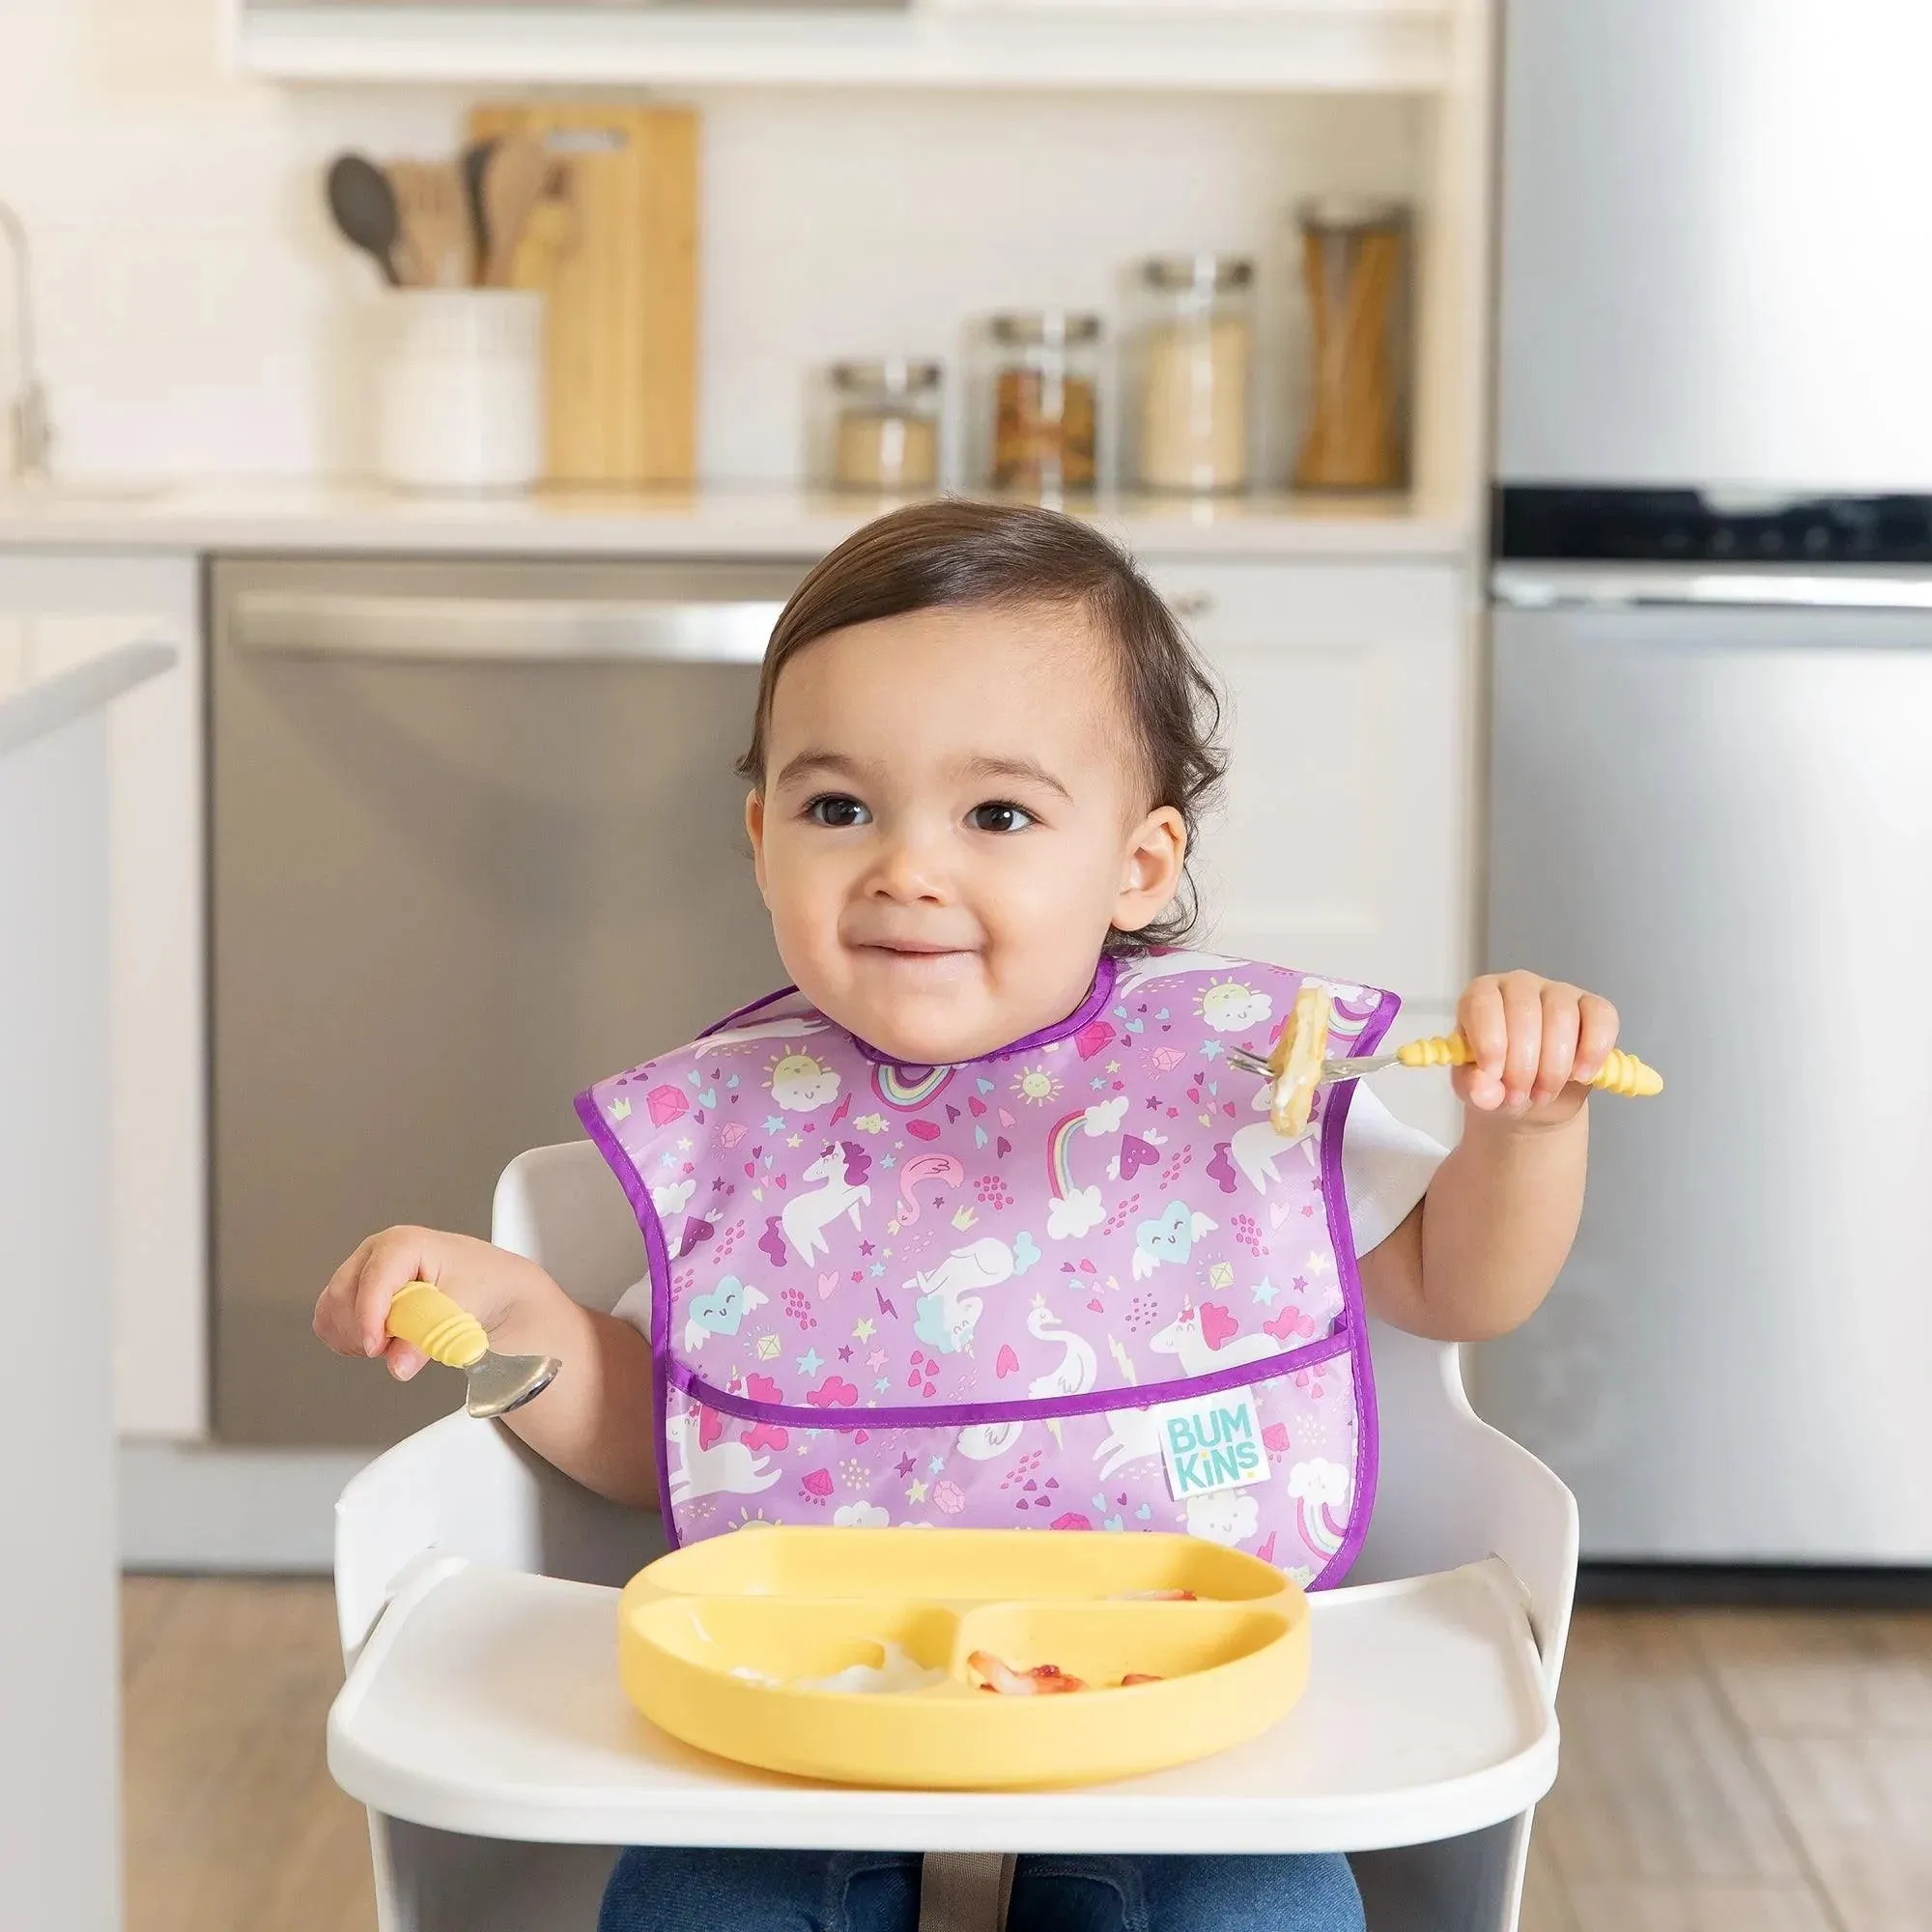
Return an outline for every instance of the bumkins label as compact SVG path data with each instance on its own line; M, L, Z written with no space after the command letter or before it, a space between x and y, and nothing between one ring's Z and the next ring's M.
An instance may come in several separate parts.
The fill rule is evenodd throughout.
M1254 1394L1247 1389L1160 1406L1156 1411L1162 1458L1170 1492L1178 1500L1265 1481L1268 1470Z

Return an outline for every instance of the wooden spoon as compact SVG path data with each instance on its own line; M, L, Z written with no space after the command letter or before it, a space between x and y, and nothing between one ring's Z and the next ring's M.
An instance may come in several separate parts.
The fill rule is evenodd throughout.
M542 144L526 133L514 133L497 141L488 157L482 176L483 223L489 239L483 279L486 286L504 287L510 284L519 248L533 209L544 192L549 164Z
M374 258L387 285L397 286L401 279L394 258L400 224L396 196L385 173L359 154L348 153L337 156L327 172L327 197L332 217L343 237Z

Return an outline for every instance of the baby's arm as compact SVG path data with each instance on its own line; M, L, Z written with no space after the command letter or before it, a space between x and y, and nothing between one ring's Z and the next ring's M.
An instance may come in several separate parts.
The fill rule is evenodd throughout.
M1479 1341L1506 1333L1525 1321L1543 1301L1568 1256L1582 1206L1588 1144L1587 1084L1617 1040L1617 1014L1607 1002L1575 987L1520 972L1478 979L1463 994L1457 1018L1475 1059L1453 1076L1466 1112L1463 1139L1438 1168L1420 1205L1360 1263L1365 1299L1376 1316L1410 1332L1449 1341Z
M397 1292L413 1279L430 1281L482 1321L494 1351L555 1355L562 1367L547 1390L503 1418L524 1440L570 1477L609 1498L640 1507L656 1504L650 1346L631 1324L580 1306L537 1264L471 1236L400 1226L368 1238L338 1268L317 1302L314 1324L317 1335L342 1355L384 1356L393 1377L407 1381L425 1365L415 1349L385 1334L386 1310Z

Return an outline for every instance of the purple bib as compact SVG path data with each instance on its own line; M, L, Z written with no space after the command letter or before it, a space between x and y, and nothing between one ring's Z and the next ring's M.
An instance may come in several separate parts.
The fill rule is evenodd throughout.
M983 1060L952 1067L894 1064L787 990L731 1016L696 1041L597 1085L577 1099L581 1119L626 1188L648 1247L664 1519L673 1546L758 1522L1184 1531L1260 1555L1307 1584L1338 1581L1361 1545L1376 1488L1375 1406L1356 1262L1343 1184L1341 1145L1352 1082L1321 1089L1308 1137L1291 1144L1268 1125L1266 1083L1227 1065L1229 1045L1265 1055L1304 976L1274 966L1183 951L1101 962L1090 996L1065 1020ZM1338 984L1332 1051L1371 1051L1395 1016L1393 995Z

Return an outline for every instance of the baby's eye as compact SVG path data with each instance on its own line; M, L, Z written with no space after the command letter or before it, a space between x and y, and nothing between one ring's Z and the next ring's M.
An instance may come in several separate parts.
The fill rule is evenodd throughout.
M845 829L865 824L869 821L869 813L861 801L846 795L825 795L810 800L806 809L806 816L812 822L834 829Z
M989 802L977 806L969 814L969 821L976 829L992 833L1011 833L1023 830L1036 822L1032 815L1022 808L1009 802Z

